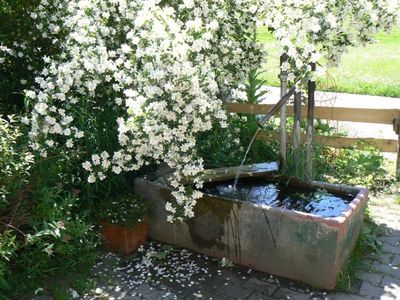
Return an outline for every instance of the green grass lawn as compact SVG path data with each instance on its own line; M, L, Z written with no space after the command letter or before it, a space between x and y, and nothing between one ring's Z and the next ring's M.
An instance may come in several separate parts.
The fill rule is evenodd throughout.
M400 97L400 27L396 27L390 34L382 33L376 35L377 42L366 47L350 48L348 52L344 56L339 66L328 69L328 74L326 78L322 78L318 83L318 89L320 90L383 96L396 97ZM264 28L259 28L258 39L265 44L268 52L267 61L264 67L266 71L264 75L268 85L279 86L278 72L279 62L279 55L275 45L274 37Z

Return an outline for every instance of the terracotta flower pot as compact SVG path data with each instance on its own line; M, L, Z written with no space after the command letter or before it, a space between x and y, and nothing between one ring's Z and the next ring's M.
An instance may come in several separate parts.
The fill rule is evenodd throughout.
M148 234L148 223L146 219L145 220L131 228L122 226L117 224L112 224L105 221L100 221L101 227L101 232L104 243L106 248L112 251L119 252L127 255L135 251L140 245L144 245L147 240Z

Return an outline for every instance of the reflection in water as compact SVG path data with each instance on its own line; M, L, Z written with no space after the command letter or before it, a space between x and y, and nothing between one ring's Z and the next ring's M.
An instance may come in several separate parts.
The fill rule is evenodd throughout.
M250 179L240 179L236 187L230 182L212 183L206 185L203 191L208 194L252 203L262 205L266 205L305 212L325 217L335 217L340 215L349 208L348 204L352 199L348 197L343 197L331 194L324 191L315 191L284 186L276 183L270 183L258 180Z
M205 192L215 195L228 198L235 199L258 204L265 204L273 206L277 200L279 191L277 185L273 184L261 185L249 185L237 184L236 188L232 185L227 185L223 184L210 188L206 188Z

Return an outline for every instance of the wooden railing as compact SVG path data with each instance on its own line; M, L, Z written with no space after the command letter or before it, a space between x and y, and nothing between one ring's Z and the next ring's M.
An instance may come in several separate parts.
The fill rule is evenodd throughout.
M394 129L398 136L398 139L359 138L342 137L332 136L314 136L314 142L334 148L363 148L363 143L356 143L361 141L376 147L384 152L393 152L398 154L397 163L397 175L400 176L400 109L377 109L338 107L315 106L314 113L314 118L339 121L357 122L381 124L393 124ZM265 115L271 109L272 105L268 104L256 104L256 105L241 103L231 103L226 105L229 112L248 114ZM279 140L279 133L273 133L261 132L256 139L263 140ZM308 108L303 105L301 109L303 116L305 116ZM293 113L293 106L287 106L287 110L288 114ZM301 141L305 141L305 135L302 133ZM290 136L288 133L289 140L290 142Z

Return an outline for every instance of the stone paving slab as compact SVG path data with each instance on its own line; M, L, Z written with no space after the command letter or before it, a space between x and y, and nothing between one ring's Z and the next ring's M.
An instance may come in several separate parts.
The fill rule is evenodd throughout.
M154 242L150 243L139 253L129 256L125 256L104 252L100 260L93 269L93 276L97 283L94 293L87 295L82 299L141 299L145 300L172 299L242 299L247 300L266 299L323 300L400 299L400 247L399 243L400 231L400 208L396 211L386 209L374 206L370 208L373 217L387 233L380 238L383 245L381 253L370 255L365 259L356 274L357 279L351 288L351 293L315 289L307 285L268 274L237 266L222 266L221 261L204 255L194 253L188 250L175 248Z

